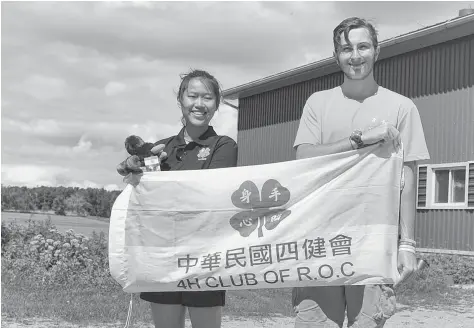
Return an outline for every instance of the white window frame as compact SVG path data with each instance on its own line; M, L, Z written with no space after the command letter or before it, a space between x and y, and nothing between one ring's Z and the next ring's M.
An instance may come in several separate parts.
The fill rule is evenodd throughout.
M419 167L427 167L426 195L426 206L418 206L418 199L419 177L417 176L417 202L416 209L469 209L468 204L469 178L469 165L472 161L467 162L448 163L440 164L433 164L419 165ZM459 169L464 168L466 172L465 183L465 199L463 203L435 203L435 188L436 184L435 181L436 177L435 172L437 170L448 170ZM450 172L449 182L448 199L451 199L451 185L452 173Z

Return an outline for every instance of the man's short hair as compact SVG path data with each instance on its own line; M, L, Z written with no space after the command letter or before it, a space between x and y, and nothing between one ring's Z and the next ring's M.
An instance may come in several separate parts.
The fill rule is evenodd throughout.
M368 30L371 37L374 48L377 48L378 45L377 32L373 25L366 20L361 18L356 17L352 17L344 20L334 29L333 33L333 37L334 49L337 54L338 49L341 45L341 34L342 32L347 42L348 40L348 36L349 32L353 29L361 28L365 28Z

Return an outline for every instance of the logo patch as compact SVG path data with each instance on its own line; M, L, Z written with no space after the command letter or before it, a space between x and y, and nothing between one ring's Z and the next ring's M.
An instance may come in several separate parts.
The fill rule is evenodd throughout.
M230 220L230 225L239 232L242 237L248 237L252 232L258 228L258 237L263 237L263 226L268 230L274 230L279 224L282 221L291 214L291 211L281 207L285 205L290 199L290 191L284 187L276 180L270 179L265 182L260 193L254 182L250 181L246 181L241 184L240 188L233 193L231 197L232 202L236 207L247 210L234 215Z
M210 153L210 148L208 147L204 147L206 148L201 148L197 155L199 161L200 160L206 160Z

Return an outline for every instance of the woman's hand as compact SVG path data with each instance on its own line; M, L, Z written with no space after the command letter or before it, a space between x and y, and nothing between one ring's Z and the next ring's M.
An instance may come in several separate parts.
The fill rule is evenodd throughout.
M124 176L124 182L135 186L139 183L140 179L143 174L141 167L145 166L144 165L143 160L136 155L132 155L122 162L117 166L117 171L120 175ZM159 144L152 148L151 151L154 155L159 156L160 162L165 159L166 159L167 155L164 151L165 145L163 144Z
M122 162L117 166L117 171L120 175L124 176L127 175L132 172L141 173L142 171L140 167L142 166L141 163L140 158L136 155L132 155Z

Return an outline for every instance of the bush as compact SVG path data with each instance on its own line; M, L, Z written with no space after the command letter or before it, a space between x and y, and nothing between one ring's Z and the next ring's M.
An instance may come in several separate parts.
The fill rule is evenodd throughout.
M20 284L25 281L43 286L64 286L72 284L86 286L93 286L97 288L107 288L117 284L110 275L108 263L107 241L103 233L99 235L94 233L90 239L82 234L76 234L72 229L64 233L60 233L49 219L43 222L29 221L26 227L13 222L6 226L2 223L2 280L15 284Z
M455 255L435 254L429 254L422 257L431 265L428 268L416 273L414 277L405 283L397 287L397 293L404 295L435 293L446 291L450 282L450 276L455 284L474 284L474 258L472 257Z
M11 233L9 229L6 224L2 221L1 224L1 246L2 256L3 254L4 248L8 242L9 241L9 237Z
M425 256L426 260L433 266L433 265L441 268L447 276L451 276L455 284L474 284L474 257L456 255L434 254L429 255Z
M415 273L413 278L402 284L398 286L396 290L397 294L410 295L424 293L431 293L442 292L446 290L448 286L447 276L444 269L435 263L429 262L430 266L421 271Z

